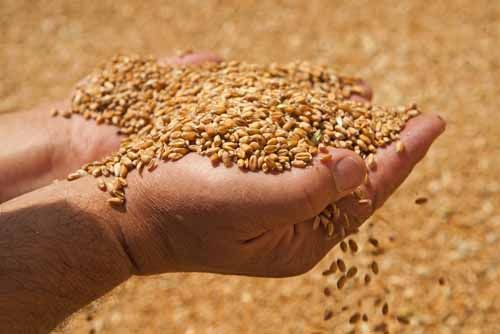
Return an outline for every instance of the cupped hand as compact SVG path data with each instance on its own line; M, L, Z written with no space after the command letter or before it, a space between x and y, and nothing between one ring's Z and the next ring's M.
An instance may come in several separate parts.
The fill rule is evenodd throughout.
M55 138L63 136L65 145L58 145L54 150L54 154L53 161L57 162L58 168L54 176L58 178L63 178L69 173L77 169L84 164L90 162L100 159L118 149L122 138L118 133L118 129L114 126L103 124L98 124L94 121L85 119L79 115L73 115L70 119L65 119L60 115L58 121L61 127L54 127L52 136ZM159 62L177 65L194 65L206 62L216 62L222 59L215 54L208 52L202 52L198 53L193 53L180 56L164 58ZM43 108L47 114L50 110L57 109L61 114L65 111L70 109L70 100L49 104ZM60 128L67 129L62 134ZM84 78L81 82L85 82Z
M348 233L352 232L378 208L405 179L417 163L422 159L432 143L444 131L445 125L442 119L433 115L421 115L409 121L400 136L405 148L403 152L396 152L395 143L379 150L375 156L377 167L367 171L364 161L352 151L331 148L333 160L326 163L315 160L312 166L275 175L242 171L236 167L213 166L207 158L191 153L179 161L163 163L152 173L144 172L142 177L135 171L128 176L127 207L117 221L120 229L120 236L137 274L152 274L165 272L190 271L276 277L301 274L312 268L342 237L339 233L328 239L323 229L313 229L313 218L333 201L341 210L341 217L347 216L352 226ZM361 203L354 196L345 196L358 188L368 200ZM368 171L368 183L364 178Z
M397 153L394 144L378 151L376 169L367 171L363 160L352 151L331 149L333 159L325 164L316 159L312 166L275 175L242 171L237 168L214 167L207 158L192 153L177 162L162 163L153 173L144 172L142 177L135 171L128 176L127 207L116 218L118 235L133 265L136 274L149 274L179 271L194 271L279 277L300 274L310 269L342 238L339 234L327 239L324 229L313 229L312 219L331 203L335 203L352 223L361 224L381 205L404 180L416 164L421 160L432 143L444 131L444 122L437 116L423 115L410 120L400 136L405 148L404 152ZM70 160L74 168L110 153L118 147L120 138L113 127L97 125L80 117L73 117L74 150L78 159ZM217 61L217 57L210 54L195 54L180 58L170 59L170 63L193 64L208 61ZM370 200L360 204L350 193L358 187ZM363 94L352 97L357 100L371 100L372 91L366 84L360 83L365 89ZM369 183L365 184L365 175L368 171Z

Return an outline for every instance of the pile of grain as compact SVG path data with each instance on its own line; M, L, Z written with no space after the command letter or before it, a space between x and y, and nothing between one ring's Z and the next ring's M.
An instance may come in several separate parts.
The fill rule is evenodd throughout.
M228 168L235 164L241 169L269 173L307 167L317 154L322 162L332 159L326 147L347 148L365 158L369 167L375 166L374 154L378 148L398 140L399 133L408 119L420 113L414 104L403 107L387 108L350 100L351 95L363 92L358 79L338 76L330 69L305 63L263 66L238 62L211 63L200 66L174 67L160 64L152 58L118 56L92 74L78 86L73 96L71 109L63 112L65 118L77 113L96 122L115 125L124 136L118 151L100 161L91 162L68 176L68 180L74 180L89 174L99 179L97 184L100 190L109 192L111 205L124 205L127 173L137 169L140 174L145 169L153 171L160 161L175 161L192 152L205 156L215 165L222 164ZM350 224L350 218L332 203L314 219L313 228L324 227L329 238L338 235L341 239L357 230L357 224ZM356 266L347 267L340 257L324 274L340 273L337 283L338 290L359 274ZM357 252L358 247L354 239L339 243L343 251ZM348 321L353 324L369 318L365 313L354 312ZM369 266L374 275L378 273L378 264L374 261ZM356 194L361 204L371 205L371 201ZM369 284L372 276L364 274L363 282ZM388 314L388 304L382 305L382 314ZM333 313L327 309L325 320L331 319ZM396 146L398 151L405 149L399 141ZM370 241L375 246L376 238Z

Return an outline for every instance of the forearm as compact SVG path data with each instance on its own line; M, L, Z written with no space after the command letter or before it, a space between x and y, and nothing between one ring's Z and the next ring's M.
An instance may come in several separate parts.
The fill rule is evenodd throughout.
M12 200L0 206L0 332L13 333L42 333L47 332L72 313L109 291L131 276L132 266L119 239L119 233L115 229L113 214L117 214L108 208L105 202L106 195L90 190L95 188L95 181L89 178L74 185L63 182L43 188Z

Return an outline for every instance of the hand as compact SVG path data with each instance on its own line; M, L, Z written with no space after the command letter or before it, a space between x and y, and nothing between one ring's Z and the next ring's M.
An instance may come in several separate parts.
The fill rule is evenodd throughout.
M61 157L54 159L60 161L60 165L64 167L64 173L62 169L58 177L63 178L70 172L89 162L102 158L118 149L121 138L117 131L117 127L104 124L99 125L93 121L88 121L79 115L71 117L69 120L61 120L69 124L68 139L68 146L64 147L58 147L55 154ZM183 56L163 58L160 62L163 63L177 65L194 65L206 62L217 62L222 59L213 53L205 52L188 54ZM70 106L70 101L57 103L52 105L51 108L55 108L61 111L69 110Z
M297 169L281 174L245 173L236 168L213 167L206 158L191 154L176 162L161 164L155 172L141 177L134 171L130 173L127 206L122 210L112 210L107 203L108 195L96 189L96 181L90 176L71 182L59 182L28 193L0 205L0 248L4 261L0 261L0 272L10 273L0 277L0 329L9 332L47 332L71 313L108 292L134 274L147 274L178 271L199 271L260 276L288 276L305 272L320 260L339 240L339 236L326 240L323 229L313 230L311 219L333 200L352 221L360 223L382 204L404 179L444 129L444 122L436 116L426 115L411 119L400 136L407 150L397 155L393 144L376 154L378 168L369 172L369 185L363 187L374 206L361 205L347 194L362 183L366 172L363 161L351 151L332 150L334 159L326 164L316 161L307 169ZM114 129L95 125L76 117L70 120L45 118L48 113L33 112L2 116L0 134L8 139L0 153L0 202L49 183L55 177L63 177L70 171L115 149L120 141ZM364 94L355 98L368 98L372 93L367 87Z
M236 168L212 167L208 159L192 154L174 163L160 164L160 168L142 178L132 172L129 179L127 214L119 217L116 221L122 234L121 238L138 274L148 274L169 271L203 271L264 276L283 276L301 273L312 267L340 240L339 235L329 241L322 230L313 231L311 220L330 203L335 202L353 222L360 223L371 215L403 181L414 166L424 155L431 143L444 129L444 122L436 116L420 116L409 123L402 134L402 140L406 148L405 152L397 154L393 145L379 151L376 156L378 167L369 174L369 184L361 187L373 205L359 204L354 198L346 196L363 183L366 171L364 163L354 152L343 150L332 150L333 160L325 165L316 160L313 166L304 170L298 169L279 175L268 175L260 173L244 173ZM366 94L357 98L369 98L372 92L366 88Z
M104 157L119 147L120 138L115 127L100 125L90 121L85 121L82 117L78 116L67 119L60 117L54 118L50 116L50 111L55 108L61 111L69 110L69 100L39 107L23 112L1 115L0 126L0 139L3 144L0 156L0 203L51 183L55 179L62 179L85 163ZM178 57L168 58L163 61L177 64L194 64L206 61L218 61L218 57L209 53L199 53Z

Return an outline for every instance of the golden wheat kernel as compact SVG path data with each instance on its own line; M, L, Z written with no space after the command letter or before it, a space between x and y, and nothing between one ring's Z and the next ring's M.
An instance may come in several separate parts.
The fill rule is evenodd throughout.
M370 153L367 158L366 161L367 167L372 170L376 167L376 163L374 155Z
M363 314L362 319L364 322L367 322L369 319L367 314Z
M54 108L54 109L51 110L51 116L54 117L58 116L59 114L59 110Z
M293 160L291 163L292 166L294 167L301 168L305 168L307 165L307 163L303 161L299 160Z
M103 179L99 179L97 184L99 189L102 191L106 192L107 191L107 187L105 181Z
M120 163L116 163L116 165L115 163L113 167L114 175L115 177L119 177L121 174L121 165Z
M346 214L348 213L344 213L343 215L344 219L341 221L346 228L349 229L351 224L350 225L350 220L348 215Z
M400 141L397 141L396 144L396 152L398 153L400 153L404 152L405 148L404 144Z
M420 205L426 204L428 202L428 198L424 197L419 197L415 200L415 204Z
M361 316L362 315L358 312L354 313L349 319L349 323L351 324L354 324L358 322L360 320Z
M363 182L364 185L369 185L370 183L369 174L367 173L365 173L365 176Z
M330 222L327 226L327 233L328 237L332 237L333 236L335 231L334 224Z
M120 166L119 176L122 178L126 178L128 174L128 170L127 166L123 165Z
M348 278L352 278L356 275L358 271L357 267L354 266L350 268L349 269L346 274L347 279Z
M378 274L379 273L379 269L378 265L376 261L373 261L371 265L371 269L374 274Z
M365 274L364 278L364 282L366 286L367 285L370 284L371 280L371 276L369 274Z
M337 288L340 290L344 287L347 280L346 276L342 275L337 281Z
M123 188L128 187L128 182L126 181L127 180L121 177L119 177L118 176L117 181Z
M100 168L95 168L95 170L94 168L90 174L95 177L98 177L102 175L102 169Z
M102 175L106 177L109 177L110 175L110 173L108 169L106 168L101 168Z
M382 307L382 313L383 315L387 315L389 312L389 307L387 303L384 303Z
M330 288L326 287L325 287L323 291L324 295L327 296L331 296L331 292Z
M335 273L330 270L324 270L322 273L323 276L328 276L333 274Z
M347 244L343 241L340 242L340 247L343 252L347 252L348 248Z
M325 154L320 156L320 161L324 163L328 162L332 160L332 155L330 154Z
M358 204L362 205L366 205L370 207L372 206L372 202L371 199L362 199L358 201Z
M112 197L107 200L107 201L110 205L119 206L120 206L124 205L125 201L124 198L114 197Z
M346 267L345 262L341 259L337 259L337 265L338 269L342 272L345 272L346 271Z
M379 242L376 238L370 237L368 240L370 244L371 244L375 247L377 247L375 248L379 247Z
M396 317L397 321L402 324L404 325L408 325L410 324L410 320L405 316L401 315L397 316Z
M330 272L334 273L336 272L338 267L336 261L334 261L330 264L329 271L332 271Z
M76 172L74 173L72 173L67 176L67 180L70 181L72 181L80 178L83 176L80 173Z
M349 247L353 253L356 253L358 250L358 246L356 242L352 239L349 239L348 242Z
M325 310L323 317L323 320L326 321L330 320L333 316L333 311L329 310Z
M445 284L446 283L444 278L442 277L441 276L438 280L439 285L444 286Z

